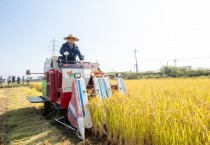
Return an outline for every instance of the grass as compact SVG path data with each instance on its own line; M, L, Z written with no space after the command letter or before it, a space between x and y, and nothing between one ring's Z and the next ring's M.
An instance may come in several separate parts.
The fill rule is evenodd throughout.
M0 89L0 144L5 145L3 144L20 145L49 145L53 144L66 145L78 144L80 145L99 144L103 144L103 143L94 138L90 134L86 134L88 139L86 141L82 141L77 137L76 133L57 123L53 120L57 117L55 113L52 113L55 115L47 118L41 115L42 113L43 104L30 104L26 98L28 96L40 96L42 93L35 88L23 87L17 87L15 88L4 88Z
M35 144L63 144L61 143L72 144L67 139L63 140L61 139L64 137L61 132L41 115L40 109L42 106L42 104L38 104L34 105L31 104L27 101L26 96L40 95L42 94L34 89L30 89L26 87L22 87L18 88L13 88L7 89L5 90L1 89L0 95L6 97L7 99L7 109L1 116L6 115L5 122L6 129L4 131L4 139L2 139L2 144L26 145L27 143L28 145ZM1 105L5 103L1 102Z

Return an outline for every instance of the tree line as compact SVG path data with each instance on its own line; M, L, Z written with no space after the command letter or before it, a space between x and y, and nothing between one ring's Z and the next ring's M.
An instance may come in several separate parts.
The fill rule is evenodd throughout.
M121 72L123 78L126 79L138 79L145 78L143 79L156 78L170 78L189 77L198 77L205 76L210 77L210 70L204 69L195 69L197 70L190 68L182 68L171 66L162 66L159 72L154 72L150 71L138 73L138 74L134 72Z

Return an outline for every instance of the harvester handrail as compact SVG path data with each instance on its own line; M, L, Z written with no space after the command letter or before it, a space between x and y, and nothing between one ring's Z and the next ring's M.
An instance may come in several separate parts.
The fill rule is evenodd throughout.
M82 74L82 76L90 76L92 74Z

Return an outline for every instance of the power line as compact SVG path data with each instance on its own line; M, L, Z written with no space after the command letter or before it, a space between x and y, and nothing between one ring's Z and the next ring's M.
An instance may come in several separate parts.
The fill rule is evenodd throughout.
M175 59L169 59L167 60L154 60L142 61L138 63L146 63L159 62L167 62L167 65L169 61L175 62ZM206 57L196 57L188 58L184 59L186 58L182 59L183 58L177 59L176 57L176 62L179 61L191 60L200 59L210 59L210 56Z
M169 60L154 60L142 61L138 62L137 60L137 64L140 63L142 64L155 63L167 62L167 65L169 65L170 60L171 62L175 62L175 59L169 59L171 60L167 59ZM176 57L176 64L177 62L178 61L190 60L201 59L210 59L210 55L209 57L205 56L207 57L195 57L183 59L177 59ZM132 61L131 62L115 65L111 66L114 68L118 68L123 66L127 66L132 64L135 63L134 66L135 64L135 71L136 69L136 62ZM108 63L107 65L109 65Z
M210 57L195 57L191 58L181 59L177 59L180 61L184 60L188 60L201 59L206 59L210 58Z
M162 51L162 50L166 51L166 50L170 51L175 48L185 47L185 48L186 49L193 49L191 47L194 46L199 46L199 50L201 48L200 45L209 44L210 44L210 41L202 41L204 42L200 42L188 44L183 44L170 47L165 48L161 47L163 48L145 48L140 50L143 51L149 51L149 53L156 51ZM188 47L190 48L186 48L187 47Z

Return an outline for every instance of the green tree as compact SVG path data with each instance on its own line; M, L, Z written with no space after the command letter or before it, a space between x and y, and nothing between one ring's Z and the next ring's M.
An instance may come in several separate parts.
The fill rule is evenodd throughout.
M161 69L161 74L162 72L165 76L176 77L177 77L177 68L176 67L168 66L163 66Z

